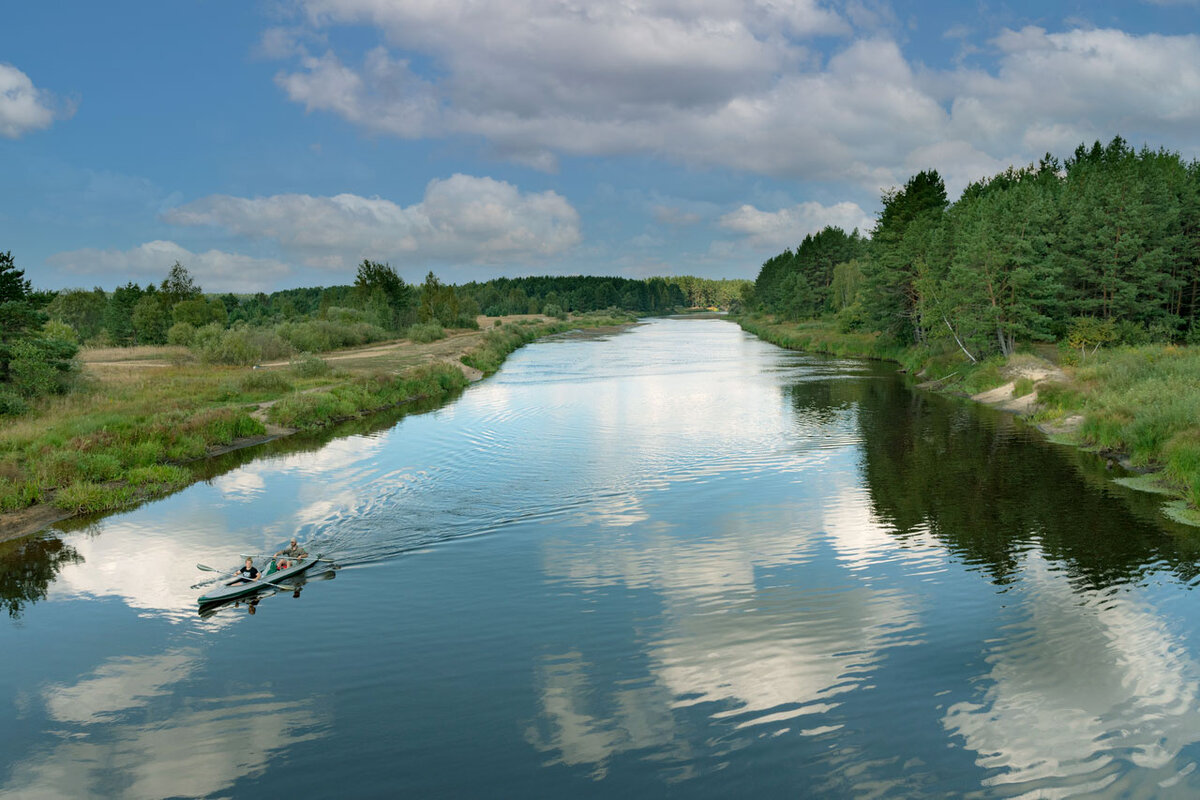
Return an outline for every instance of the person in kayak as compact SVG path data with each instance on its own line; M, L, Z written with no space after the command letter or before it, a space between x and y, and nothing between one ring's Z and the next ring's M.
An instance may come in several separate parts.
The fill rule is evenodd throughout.
M286 556L292 559L302 559L308 556L305 549L298 545L296 538L290 538L289 546L280 551L275 554L275 557Z
M253 566L252 558L247 557L244 566L234 573L235 577L252 580L257 579L259 575L259 570Z

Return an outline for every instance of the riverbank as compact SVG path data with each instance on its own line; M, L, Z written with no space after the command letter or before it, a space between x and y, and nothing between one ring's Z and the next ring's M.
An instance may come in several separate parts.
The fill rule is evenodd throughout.
M83 381L81 390L52 400L31 414L7 422L0 431L0 541L21 537L69 517L124 508L178 491L199 479L192 466L216 455L421 401L439 404L456 396L472 381L496 371L510 352L538 338L572 329L619 326L633 321L592 313L562 320L527 315L480 319L481 330L461 330L430 343L400 340L246 368L196 364L183 348L132 348L82 352Z
M841 333L832 322L779 323L761 316L734 319L744 330L782 347L812 352L895 361L920 381L919 387L962 396L1028 419L1053 441L1093 450L1142 475L1118 480L1131 488L1172 496L1162 510L1175 521L1200 527L1200 390L1200 348L1169 345L1147 345L1103 350L1057 365L1043 356L1057 353L1018 353L1007 359L997 357L972 365L959 353L890 346L873 333Z

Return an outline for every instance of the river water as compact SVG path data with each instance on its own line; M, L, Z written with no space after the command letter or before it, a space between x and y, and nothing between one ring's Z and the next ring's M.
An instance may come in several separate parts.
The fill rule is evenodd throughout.
M522 348L495 374L443 408L316 440L284 441L216 463L205 482L135 510L0 547L0 778L0 797L803 797L1032 796L1193 797L1200 793L1200 628L1196 624L1200 535L1165 521L1153 498L1116 487L1100 459L1055 445L1007 416L908 388L891 365L807 356L762 343L722 319L663 319L611 336L562 336ZM197 561L232 569L241 554L272 551L293 533L340 565L311 576L302 590L198 615Z

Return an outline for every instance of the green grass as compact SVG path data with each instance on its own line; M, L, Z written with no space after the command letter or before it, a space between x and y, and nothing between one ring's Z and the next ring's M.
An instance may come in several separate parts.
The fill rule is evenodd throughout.
M307 429L318 427L365 413L380 410L416 400L447 398L466 387L467 381L461 370L451 365L438 364L413 368L399 375L379 373L360 376L324 391L298 393L280 400L268 411L268 418L274 423L288 427Z
M62 510L75 514L82 514L113 510L129 505L136 501L136 495L132 487L119 485L113 486L86 481L77 481L60 489L54 499L54 505Z
M832 321L817 320L794 323L778 323L759 317L741 317L736 320L743 329L765 340L786 348L833 355L841 357L859 357L875 359L903 361L904 349L883 340L876 332L841 332Z
M1031 378L1022 376L1016 380L1011 394L1015 398L1023 397L1034 391L1034 382Z

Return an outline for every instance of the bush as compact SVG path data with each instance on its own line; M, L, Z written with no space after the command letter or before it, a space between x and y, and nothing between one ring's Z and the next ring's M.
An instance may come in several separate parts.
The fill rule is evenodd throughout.
M242 376L237 382L237 388L244 393L268 391L269 392L284 392L289 391L293 388L291 383L280 372L263 369L256 369Z
M62 321L52 319L45 323L43 327L43 334L46 338L59 340L69 342L73 344L78 344L79 338L74 328L70 325Z
M211 323L195 329L195 334L192 342L190 346L197 354L201 354L211 348L216 347L215 343L219 341L224 333L224 328L216 323Z
M4 389L0 389L0 416L19 416L27 413L29 407L25 400L14 392Z
M407 331L406 338L418 343L426 343L441 339L446 335L441 325L436 322L428 322L411 325Z
M9 364L9 382L18 395L30 398L65 392L75 367L73 358L78 348L72 343L54 339L27 339L16 342L11 348L12 358Z
M1015 381L1012 396L1016 398L1022 397L1031 393L1034 388L1034 383L1032 379L1028 377L1020 377Z
M311 378L322 377L328 374L331 369L328 363L315 354L304 351L290 361L290 368L293 373L302 378Z
M261 352L248 328L242 327L223 331L220 335L207 340L200 346L196 348L202 362L237 365L248 365L256 363L261 360Z
M340 322L328 319L320 319L281 323L274 331L295 350L302 352L324 352L343 347L360 345L389 338L387 332L378 326L364 322Z
M172 325L167 332L167 338L168 344L178 346L190 347L196 339L196 328L192 324L185 322L179 322Z

